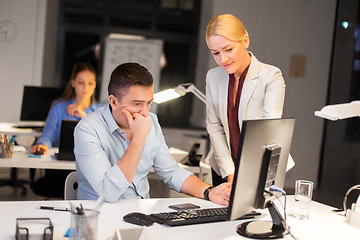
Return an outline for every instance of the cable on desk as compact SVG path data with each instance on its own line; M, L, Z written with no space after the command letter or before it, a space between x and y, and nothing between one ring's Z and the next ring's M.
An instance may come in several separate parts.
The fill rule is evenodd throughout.
M270 191L268 191L264 190L272 196L275 196L282 206L284 210L283 210L285 225L287 231L294 240L298 240L297 239L292 233L290 227L287 222L287 216L286 212L287 198L286 192L284 190L273 185L271 186L270 187ZM280 199L277 195L272 193L271 191L273 191L280 192L284 197L284 204L282 203Z
M344 198L343 203L343 208L346 216L347 208L347 199L350 193L354 190L360 190L360 185L355 185L353 186L347 190L347 191ZM360 194L359 197L360 199Z

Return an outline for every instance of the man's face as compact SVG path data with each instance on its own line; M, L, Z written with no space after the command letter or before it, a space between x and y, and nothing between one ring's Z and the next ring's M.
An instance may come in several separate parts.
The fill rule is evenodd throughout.
M112 113L116 121L120 128L124 129L128 129L129 127L128 121L126 117L123 112L124 108L125 109L130 112L131 115L138 113L146 117L149 115L149 111L153 100L153 86L149 87L134 85L136 86L131 86L119 102L116 97L112 95L109 96L109 101L112 108Z

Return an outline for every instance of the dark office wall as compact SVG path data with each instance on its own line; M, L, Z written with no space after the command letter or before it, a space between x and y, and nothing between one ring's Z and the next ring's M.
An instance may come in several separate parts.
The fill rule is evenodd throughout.
M356 100L360 100L360 93L359 89L360 77L360 69L359 65L360 61L360 38L359 34L360 30L360 0L339 0L338 3L332 62L332 69L330 77L330 81L327 104L333 104L346 103ZM323 191L327 190L344 194L348 188L360 182L360 117L333 122L334 121L327 121L324 130L323 152L321 160L321 169L319 178ZM349 26L344 25L346 21Z

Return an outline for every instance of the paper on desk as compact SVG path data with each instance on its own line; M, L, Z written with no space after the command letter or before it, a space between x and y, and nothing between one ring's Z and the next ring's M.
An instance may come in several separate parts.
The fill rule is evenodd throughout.
M145 227L141 227L143 228L137 228L121 229L117 229L112 239L113 240L149 240L146 234Z
M21 146L15 145L13 151L16 152L25 152L26 151L25 147Z
M287 165L286 168L286 173L288 171L295 166L295 163L291 155L292 154L289 154L288 159Z
M169 150L170 153L173 158L178 162L179 162L186 157L189 153L180 149L172 147L170 147Z

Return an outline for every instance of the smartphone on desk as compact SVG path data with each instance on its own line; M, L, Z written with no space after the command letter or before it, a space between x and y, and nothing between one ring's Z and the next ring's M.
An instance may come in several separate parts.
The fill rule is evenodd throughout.
M182 203L184 204L180 204L170 205L169 208L179 211L188 210L200 208L200 206L190 203Z

